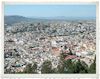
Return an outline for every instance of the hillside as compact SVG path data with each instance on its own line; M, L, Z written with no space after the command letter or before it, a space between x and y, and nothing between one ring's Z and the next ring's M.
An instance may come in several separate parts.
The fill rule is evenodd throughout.
M13 16L4 16L4 23L8 25L12 25L12 24L21 22L22 21L28 21L32 19L26 17L15 15Z

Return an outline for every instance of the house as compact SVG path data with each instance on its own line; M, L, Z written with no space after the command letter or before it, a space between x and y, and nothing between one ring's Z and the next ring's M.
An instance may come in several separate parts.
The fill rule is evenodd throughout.
M55 56L59 56L61 52L61 49L57 47L52 47L52 51L51 49L52 52Z
M57 44L55 40L52 40L51 42L51 46L56 47L57 47Z
M77 50L79 51L75 51L75 55L80 57L81 55L81 51Z
M75 55L69 55L65 57L65 60L72 59L81 59Z
M83 57L87 56L88 54L88 52L84 51L77 51L75 54L80 57L80 56Z

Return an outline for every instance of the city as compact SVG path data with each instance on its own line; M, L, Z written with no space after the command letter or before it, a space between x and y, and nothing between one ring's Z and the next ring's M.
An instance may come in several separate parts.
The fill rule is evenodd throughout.
M38 68L32 73L36 73L34 72L41 74L42 72L42 64L46 61L50 61L52 66L52 69L56 69L54 73L56 73L57 70L57 68L60 64L61 58L61 54L64 54L64 58L63 56L64 61L71 60L72 62L76 62L80 60L81 62L85 62L88 67L90 67L91 64L94 63L96 54L96 24L95 20L85 20L80 21L76 20L77 21L49 21L41 22L43 21L37 22L26 22L16 23L11 26L7 26L9 25L5 24L5 39L4 54L4 58L5 62L4 63L5 73L25 73L25 68L26 70L27 66L31 64L32 65L36 64L36 68ZM58 73L60 73L59 71Z

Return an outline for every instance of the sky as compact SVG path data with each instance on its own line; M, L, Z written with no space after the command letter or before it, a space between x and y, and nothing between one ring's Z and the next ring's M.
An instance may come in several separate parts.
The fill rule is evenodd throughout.
M17 15L29 17L55 17L59 16L70 17L96 17L96 5L94 4L90 5L92 4L84 5L17 5L19 4L15 5L10 5L12 4L8 5L6 4L4 7L4 15Z

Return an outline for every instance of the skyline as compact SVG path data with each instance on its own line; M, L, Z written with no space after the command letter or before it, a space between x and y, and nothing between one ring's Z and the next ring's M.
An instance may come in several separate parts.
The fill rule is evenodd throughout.
M4 10L4 15L8 15L6 16L13 15L18 15L28 17L55 17L59 16L70 17L96 17L96 5L92 4L93 5L5 5Z

